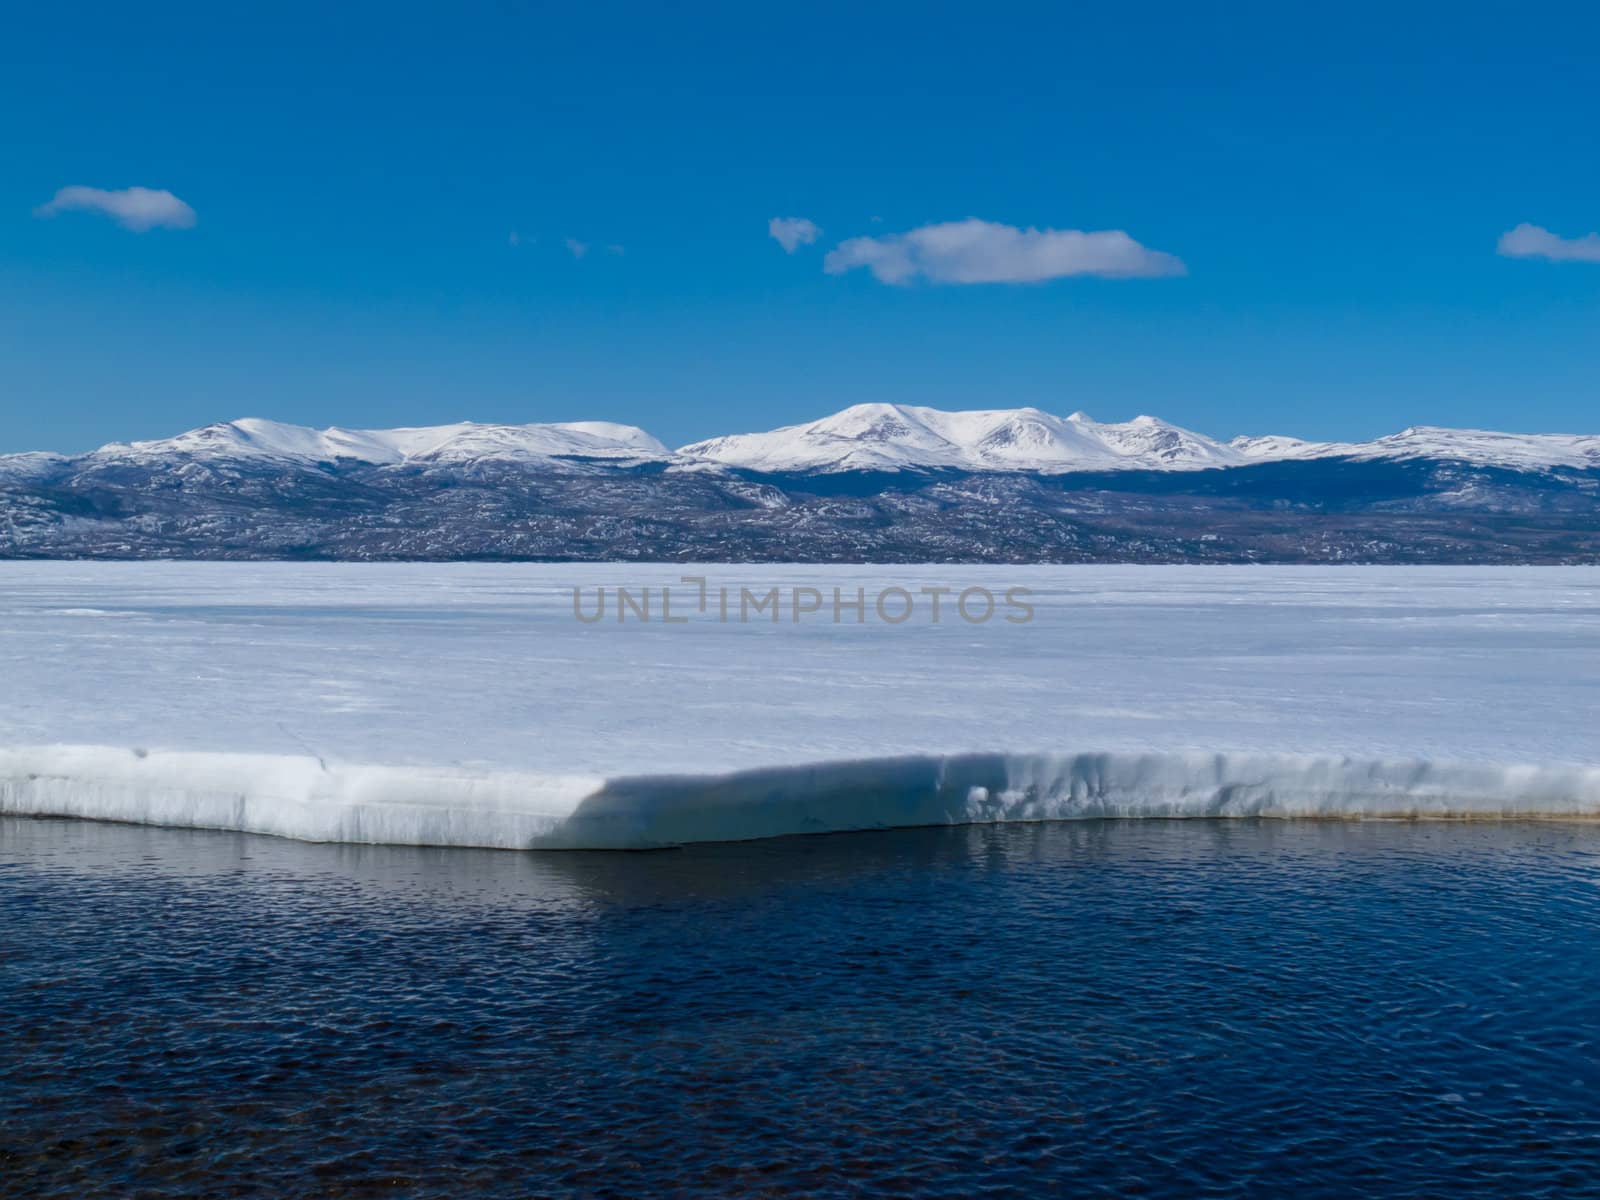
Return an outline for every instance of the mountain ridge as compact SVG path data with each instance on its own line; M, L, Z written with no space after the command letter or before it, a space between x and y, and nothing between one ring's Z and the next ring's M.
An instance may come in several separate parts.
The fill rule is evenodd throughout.
M814 423L670 448L636 427L600 422L524 425L458 424L390 430L312 429L246 417L155 441L115 443L79 457L36 453L0 457L0 558L283 559L350 561L481 560L730 562L1142 562L1600 563L1600 437L1411 428L1367 443L1315 443L1277 436L1220 442L1149 417L1112 425L1028 409L951 412L906 406L859 406Z
M487 425L468 421L432 426L379 429L313 428L252 417L217 423L166 438L111 444L76 456L36 452L0 455L0 479L36 479L58 469L181 461L394 466L513 462L551 466L658 464L666 468L734 469L771 474L952 470L1049 474L1127 470L1191 471L1310 459L1433 459L1520 470L1600 468L1600 435L1510 433L1418 425L1365 442L1317 442L1279 435L1239 436L1225 442L1144 414L1122 423L1098 423L1081 411L1063 418L1035 408L960 410L882 403L855 405L817 420L765 431L721 435L672 449L639 427L603 421Z

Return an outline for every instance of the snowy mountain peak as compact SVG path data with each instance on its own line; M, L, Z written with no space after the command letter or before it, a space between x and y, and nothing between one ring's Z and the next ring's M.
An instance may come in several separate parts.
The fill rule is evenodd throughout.
M670 453L662 443L636 427L605 422L500 425L465 422L450 425L379 430L317 429L253 417L198 428L167 439L109 444L87 457L100 461L147 461L177 457L204 461L273 460L319 464L345 461L375 465L510 460L598 459L644 461L670 458Z
M25 483L43 478L62 468L70 461L66 456L49 452L24 452L10 455L0 455L0 483Z
M1361 443L1314 442L1287 436L1244 436L1223 442L1144 413L1122 423L1099 423L1081 410L1061 418L1034 408L952 411L917 406L881 403L856 405L819 420L764 432L725 436L685 446L679 452L681 458L770 473L942 469L1055 473L1115 470L1191 470L1276 461L1342 457L1361 459L1435 459L1522 470L1600 467L1600 435L1509 434L1418 425Z
M1434 426L1410 426L1399 432L1361 443L1312 442L1286 437L1236 438L1229 444L1252 462L1323 458L1382 459L1400 460L1423 459L1451 461L1515 470L1600 469L1600 435L1554 434L1518 434Z
M1145 416L1124 424L1099 424L1081 412L1064 419L1031 407L997 410L948 411L907 405L865 404L811 422L766 432L727 436L683 447L679 454L736 467L771 472L938 469L1032 471L1044 473L1130 469L1186 469L1231 465L1245 460L1236 451L1209 438Z
M107 445L94 453L97 458L145 461L179 455L204 459L282 459L324 462L347 458L370 462L391 461L397 456L377 438L336 428L318 430L256 418L245 418L234 421L213 424L168 438Z

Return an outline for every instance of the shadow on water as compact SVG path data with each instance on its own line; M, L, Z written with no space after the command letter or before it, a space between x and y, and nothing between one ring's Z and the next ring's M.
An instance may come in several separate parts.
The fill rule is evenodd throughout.
M1430 858L1437 869L1468 869L1475 858L1488 855L1501 869L1518 855L1564 847L1600 871L1600 825L1583 821L1345 821L1261 819L1100 819L944 826L778 837L754 841L705 843L651 851L520 851L306 842L252 834L69 820L0 817L0 865L168 881L231 879L243 885L312 886L331 881L377 896L450 905L550 907L737 900L802 887L846 886L877 876L911 877L979 867L1002 873L1051 863L1097 868L1259 863L1311 872L1361 869L1363 858Z

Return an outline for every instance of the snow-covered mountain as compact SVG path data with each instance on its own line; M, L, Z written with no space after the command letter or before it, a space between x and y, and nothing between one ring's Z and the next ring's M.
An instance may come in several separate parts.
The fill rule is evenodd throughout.
M167 439L110 444L84 457L95 465L124 462L146 465L164 460L255 461L312 464L353 463L375 465L458 463L486 460L521 462L555 462L578 459L636 462L671 458L669 449L638 427L605 422L505 425L465 422L440 426L378 430L316 429L249 417L194 430Z
M0 456L0 484L16 484L44 478L62 467L70 461L66 456L47 452L27 452Z
M1600 435L1522 434L1416 426L1369 442L1313 442L1285 436L1238 437L1227 443L1145 415L1122 423L1098 423L1079 411L1063 418L1034 408L953 411L899 404L860 404L812 422L767 431L728 435L694 443L674 451L638 427L606 422L511 425L471 423L383 430L306 427L253 418L215 424L164 439L111 444L77 457L40 453L0 455L0 484L21 485L65 472L129 466L149 470L198 464L235 467L462 467L477 464L521 464L530 468L599 470L650 463L692 470L736 469L773 474L834 474L843 472L964 471L1054 475L1127 470L1187 471L1317 459L1427 460L1540 472L1558 468L1600 469Z
M1251 462L1322 458L1383 459L1431 459L1518 470L1545 470L1553 468L1600 468L1600 435L1546 434L1515 434L1480 430L1419 426L1363 443L1320 443L1276 436L1235 438L1229 445Z
M948 469L1045 473L1118 470L1194 470L1279 461L1334 458L1369 460L1432 459L1519 470L1600 468L1600 435L1518 434L1421 426L1366 442L1315 442L1279 435L1240 437L1226 443L1145 415L1124 423L1099 423L1080 412L1061 418L1034 408L950 412L921 406L863 403L813 422L763 432L724 436L688 445L678 452L682 458L772 473Z
M808 424L699 442L675 451L635 427L614 424L454 425L384 430L314 429L247 418L159 440L112 444L76 457L38 453L0 456L0 558L547 559L569 561L1052 562L1600 562L1600 438L1417 428L1365 443L1315 443L1283 436L1218 441L1146 416L1112 425L1028 408L961 412L881 404L857 406Z
M1122 424L1101 424L1079 412L1063 418L1032 408L950 412L926 407L892 404L861 404L816 421L766 432L725 436L684 446L678 453L685 458L768 472L894 471L931 468L1049 473L1126 469L1185 470L1241 465L1248 456L1232 446L1144 415Z

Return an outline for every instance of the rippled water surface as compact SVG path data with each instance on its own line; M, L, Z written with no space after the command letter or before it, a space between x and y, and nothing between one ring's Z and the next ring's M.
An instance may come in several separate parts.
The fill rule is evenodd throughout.
M700 847L652 854L538 854L311 845L239 835L18 819L0 823L0 1196L601 1196L716 1195L1575 1196L1600 1192L1600 827L1578 824L1115 822L919 830Z

